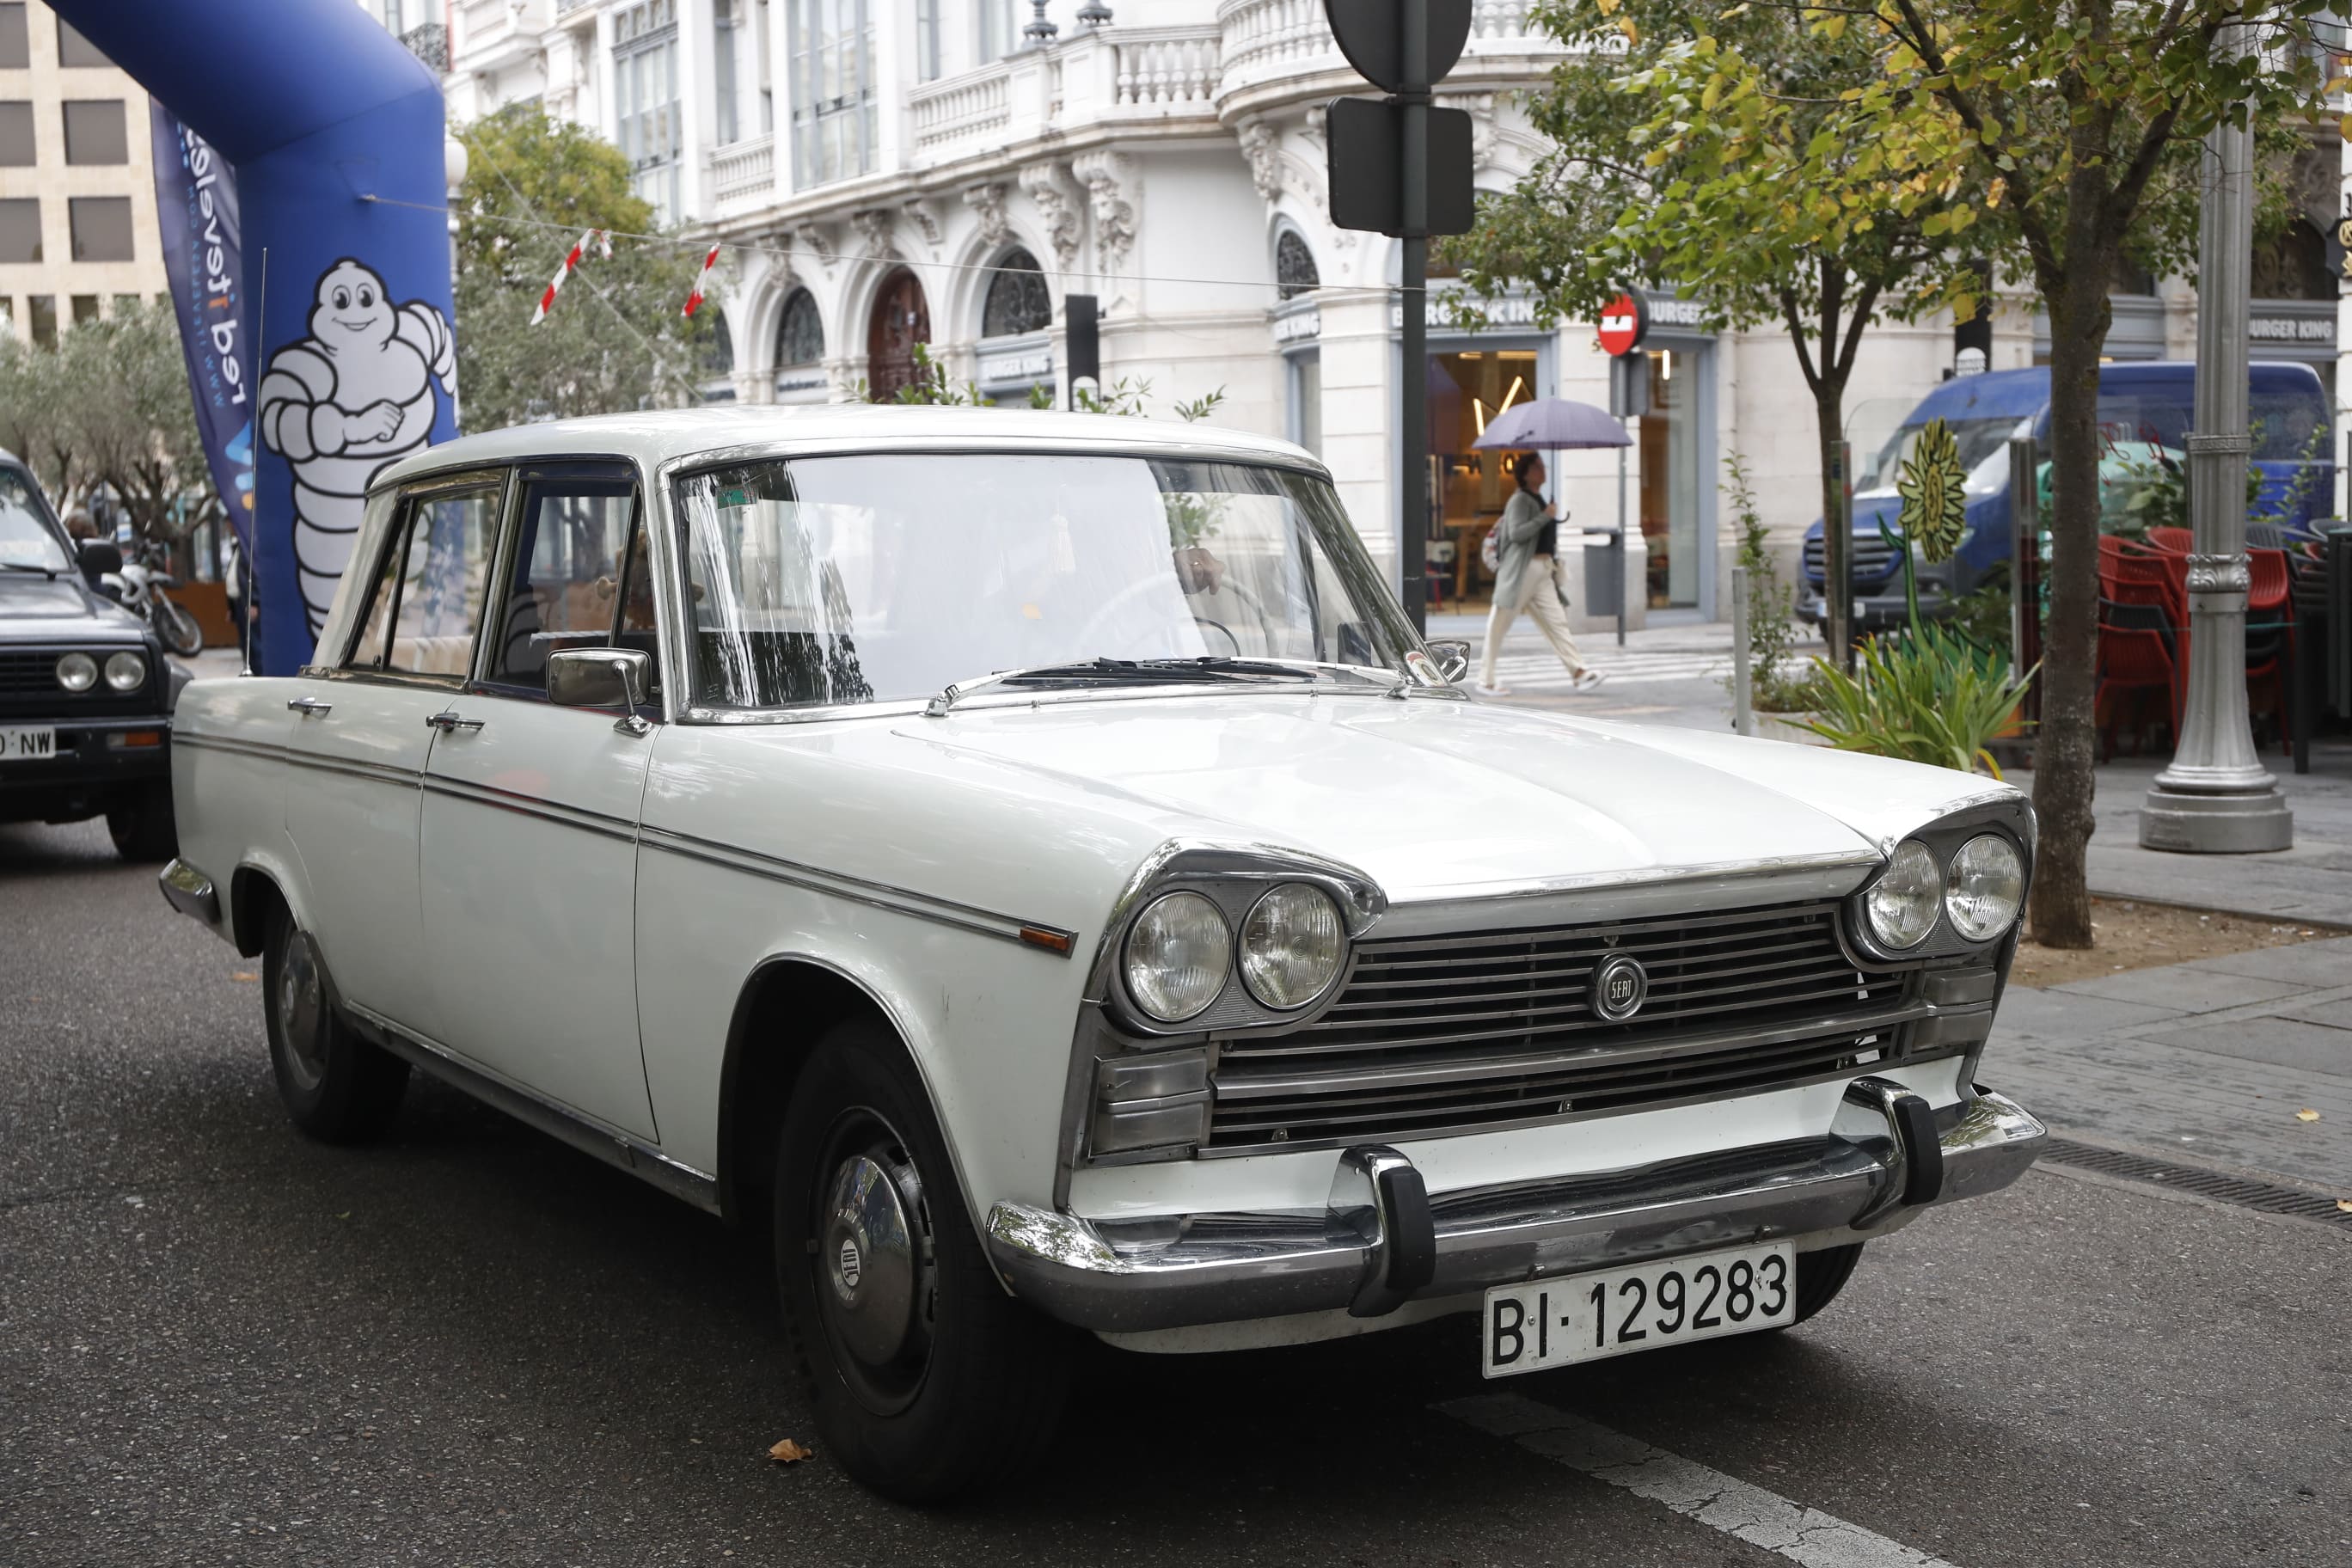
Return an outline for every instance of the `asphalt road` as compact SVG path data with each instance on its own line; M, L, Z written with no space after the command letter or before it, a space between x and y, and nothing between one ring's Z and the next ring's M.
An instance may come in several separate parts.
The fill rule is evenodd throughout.
M1725 1532L1714 1505L1675 1508L1436 1406L1496 1393L1575 1415L1869 1531L1856 1565L2352 1563L2352 1244L2314 1226L2051 1172L1874 1245L1843 1299L1805 1328L1483 1385L1465 1321L1328 1346L1198 1361L1097 1354L1059 1448L1029 1483L965 1510L929 1515L878 1502L819 1458L787 1468L764 1457L780 1436L811 1437L753 1242L435 1084L419 1083L389 1143L355 1153L306 1143L278 1113L261 1042L255 966L163 906L148 869L116 865L100 831L0 827L0 1563L1075 1563L1784 1564L1792 1559Z

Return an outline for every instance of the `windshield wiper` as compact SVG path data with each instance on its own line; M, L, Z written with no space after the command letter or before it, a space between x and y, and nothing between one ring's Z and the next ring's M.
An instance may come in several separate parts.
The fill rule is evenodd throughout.
M1312 680L1316 670L1285 662L1212 656L1150 659L1118 659L1106 657L1002 671L949 685L929 700L924 710L928 717L943 717L963 698L987 687L1021 683L1090 685L1213 683L1275 678Z
M17 572L40 573L51 581L57 580L60 574L59 569L33 563L5 561L0 561L0 569Z

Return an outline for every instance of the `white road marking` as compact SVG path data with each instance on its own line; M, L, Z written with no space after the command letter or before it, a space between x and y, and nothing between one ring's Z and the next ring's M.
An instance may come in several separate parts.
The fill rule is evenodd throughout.
M1823 1512L1532 1399L1514 1394L1471 1396L1440 1404L1434 1408L1465 1423L1634 1494L1664 1504L1674 1511L1811 1568L1954 1568L1948 1563Z

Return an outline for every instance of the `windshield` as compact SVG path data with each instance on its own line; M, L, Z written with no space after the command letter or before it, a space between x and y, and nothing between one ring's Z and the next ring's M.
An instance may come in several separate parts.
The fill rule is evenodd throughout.
M2000 453L2008 438L2017 428L2020 421L2014 416L1966 419L1948 422L1958 447L1960 465L1964 471L1973 471ZM1890 492L1895 489L1901 478L1901 465L1910 458L1925 427L1924 424L1906 426L1896 431L1856 479L1856 494Z
M717 709L772 708L919 699L992 673L1111 660L1281 659L1328 663L1335 679L1388 680L1415 642L1400 611L1380 584L1327 483L1293 472L1234 463L1105 456L932 453L849 456L749 463L684 477L675 491L690 604L694 705Z
M72 565L28 479L19 471L0 467L0 564L35 568L63 573Z

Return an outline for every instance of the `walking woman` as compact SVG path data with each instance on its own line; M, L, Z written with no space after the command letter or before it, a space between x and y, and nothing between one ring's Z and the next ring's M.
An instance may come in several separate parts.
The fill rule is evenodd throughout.
M1507 692L1497 682L1496 661L1512 620L1522 612L1530 616L1571 675L1573 690L1586 691L1598 685L1604 677L1586 665L1571 635L1554 573L1559 523L1538 493L1547 470L1539 454L1520 453L1515 466L1517 486L1496 525L1498 570L1477 690L1489 696Z

